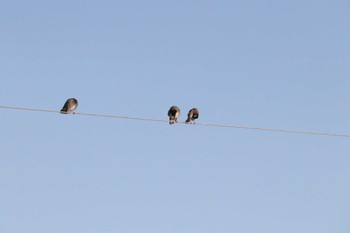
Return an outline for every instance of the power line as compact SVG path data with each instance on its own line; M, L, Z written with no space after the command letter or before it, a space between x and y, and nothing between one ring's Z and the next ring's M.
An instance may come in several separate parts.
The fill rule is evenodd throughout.
M196 122L195 125L205 126L212 127L219 127L228 128L243 129L250 130L265 131L285 133L299 134L316 135L324 136L345 137L350 137L350 134L331 133L323 132L304 131L296 130L278 129L270 128L252 127L248 126L232 125L220 124L204 123ZM74 112L74 114L87 116L107 118L113 118L124 119L144 121L168 123L168 120L155 119L151 118L134 117L126 116L122 116L106 114L87 113L79 112ZM0 108L4 109L8 109L28 111L46 112L53 113L61 113L61 111L57 110L42 109L34 108L23 107L9 106L0 106ZM186 122L177 122L183 124Z

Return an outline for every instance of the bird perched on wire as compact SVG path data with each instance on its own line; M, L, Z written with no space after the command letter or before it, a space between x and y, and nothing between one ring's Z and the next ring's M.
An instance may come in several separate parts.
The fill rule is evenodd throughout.
M177 106L173 106L169 109L168 114L169 118L169 122L170 126L172 124L177 123L177 120L180 114L180 110Z
M191 123L195 124L194 120L198 118L199 116L199 112L197 108L193 108L189 111L188 116L188 117L185 123L188 124L188 123L193 124Z
M61 110L62 115L63 114L67 114L71 113L76 114L73 111L77 108L78 104L78 103L77 99L73 98L68 98Z

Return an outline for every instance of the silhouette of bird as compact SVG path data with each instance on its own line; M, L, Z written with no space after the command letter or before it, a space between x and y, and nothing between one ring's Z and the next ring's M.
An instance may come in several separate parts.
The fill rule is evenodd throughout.
M193 123L195 124L194 120L198 118L199 116L199 112L197 108L193 108L189 111L188 116L188 117L185 123L188 124L188 123L192 124Z
M168 113L169 119L169 124L172 124L177 123L177 120L180 114L180 110L177 106L173 106L169 109Z
M73 98L68 98L61 110L61 113L64 114L74 113L73 111L77 108L78 104L78 103L77 99Z

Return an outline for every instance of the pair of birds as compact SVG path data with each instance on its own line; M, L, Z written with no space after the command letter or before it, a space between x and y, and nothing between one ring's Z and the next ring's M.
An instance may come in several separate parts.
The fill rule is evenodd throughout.
M177 120L180 115L180 111L179 107L175 106L173 106L169 109L168 113L169 119L169 124L171 125L178 122L177 121ZM191 108L189 112L187 116L188 116L187 120L185 122L187 125L188 123L193 124L191 123L195 124L194 120L198 118L199 116L199 112L197 108Z
M74 113L73 111L78 107L78 103L77 99L73 98L68 98L61 110L61 113L64 114ZM173 125L171 124L177 123L177 120L180 115L180 111L179 107L175 106L173 106L169 109L168 113L169 119L169 124ZM197 108L193 108L189 111L187 121L186 119L185 123L191 123L189 124L196 123L193 121L199 117L199 112Z

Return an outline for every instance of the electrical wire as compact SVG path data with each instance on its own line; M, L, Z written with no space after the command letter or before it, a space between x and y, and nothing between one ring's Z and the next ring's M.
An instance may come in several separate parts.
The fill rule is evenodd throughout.
M350 134L331 133L325 132L304 131L296 130L279 129L244 126L237 125L217 124L196 122L195 125L213 127L217 127L230 128L241 129L261 131L265 131L296 134L317 135L323 136L344 137L350 137ZM151 118L134 117L126 116L122 116L106 114L87 113L79 112L75 112L72 114L79 115L96 117L111 118L125 119L134 120L154 122L161 122L168 123L168 120L155 119ZM7 106L0 106L0 108L4 109L8 109L28 111L46 112L53 113L61 113L61 111L57 110L42 109L25 107ZM185 122L177 122L180 123L185 124Z

